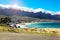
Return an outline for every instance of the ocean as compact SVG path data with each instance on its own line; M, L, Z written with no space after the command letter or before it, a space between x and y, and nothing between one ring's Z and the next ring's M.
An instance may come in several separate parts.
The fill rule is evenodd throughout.
M36 23L32 23L27 26L30 28L60 28L60 22L40 22Z

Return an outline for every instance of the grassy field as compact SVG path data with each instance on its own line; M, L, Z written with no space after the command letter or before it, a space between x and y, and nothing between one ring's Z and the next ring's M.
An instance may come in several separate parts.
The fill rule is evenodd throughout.
M60 36L60 29L52 28L39 29L31 28L22 29L20 28L12 28L6 25L0 25L0 32L9 32L18 33L22 33L35 34L45 34L52 35L56 35Z
M42 30L40 29L40 30L39 29L34 29L34 28L32 28L30 29L28 28L28 29L12 28L6 25L0 25L0 40L60 40L60 29L53 29L53 30L46 28ZM54 31L53 31L54 30ZM57 30L57 31L56 30Z

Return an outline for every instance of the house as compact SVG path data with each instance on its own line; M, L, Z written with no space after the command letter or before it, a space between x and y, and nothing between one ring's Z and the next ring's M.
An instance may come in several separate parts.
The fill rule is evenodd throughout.
M28 28L28 26L24 24L16 24L16 27L19 28Z
M13 23L9 23L9 26L13 28L15 27L18 28L28 28L28 26L24 24L19 24Z
M9 23L8 26L13 28L16 27L16 23Z

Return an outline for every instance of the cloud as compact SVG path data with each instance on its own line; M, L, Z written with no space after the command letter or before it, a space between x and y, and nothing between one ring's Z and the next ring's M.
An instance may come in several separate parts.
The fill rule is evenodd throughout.
M22 7L17 5L4 5L0 4L0 7L6 8L10 8L20 10L29 12L33 12L34 10L31 8L26 7Z
M0 4L0 7L9 8L11 8L24 11L37 13L38 12L42 11L44 13L45 12L46 13L50 13L52 15L59 14L60 16L60 10L59 12L55 12L47 10L40 8L35 9L26 7L22 7L17 5L6 5Z
M34 12L34 13L41 12L39 11L45 12L45 10L41 8L37 8L39 9L35 9Z
M54 13L56 14L54 15L59 14L60 16L60 11Z

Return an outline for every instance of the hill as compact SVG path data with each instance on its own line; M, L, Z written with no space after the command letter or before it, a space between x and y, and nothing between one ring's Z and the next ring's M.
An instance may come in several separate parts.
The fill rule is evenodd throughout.
M24 16L31 17L35 18L44 19L56 20L60 20L60 15L58 14L52 15L52 13L45 11L41 9L39 9L38 13L35 9L33 12L30 8L28 11L28 9L23 7L19 8L8 7L8 8L0 6L0 15L12 16L17 15L23 17ZM29 10L30 10L30 11L29 12Z

